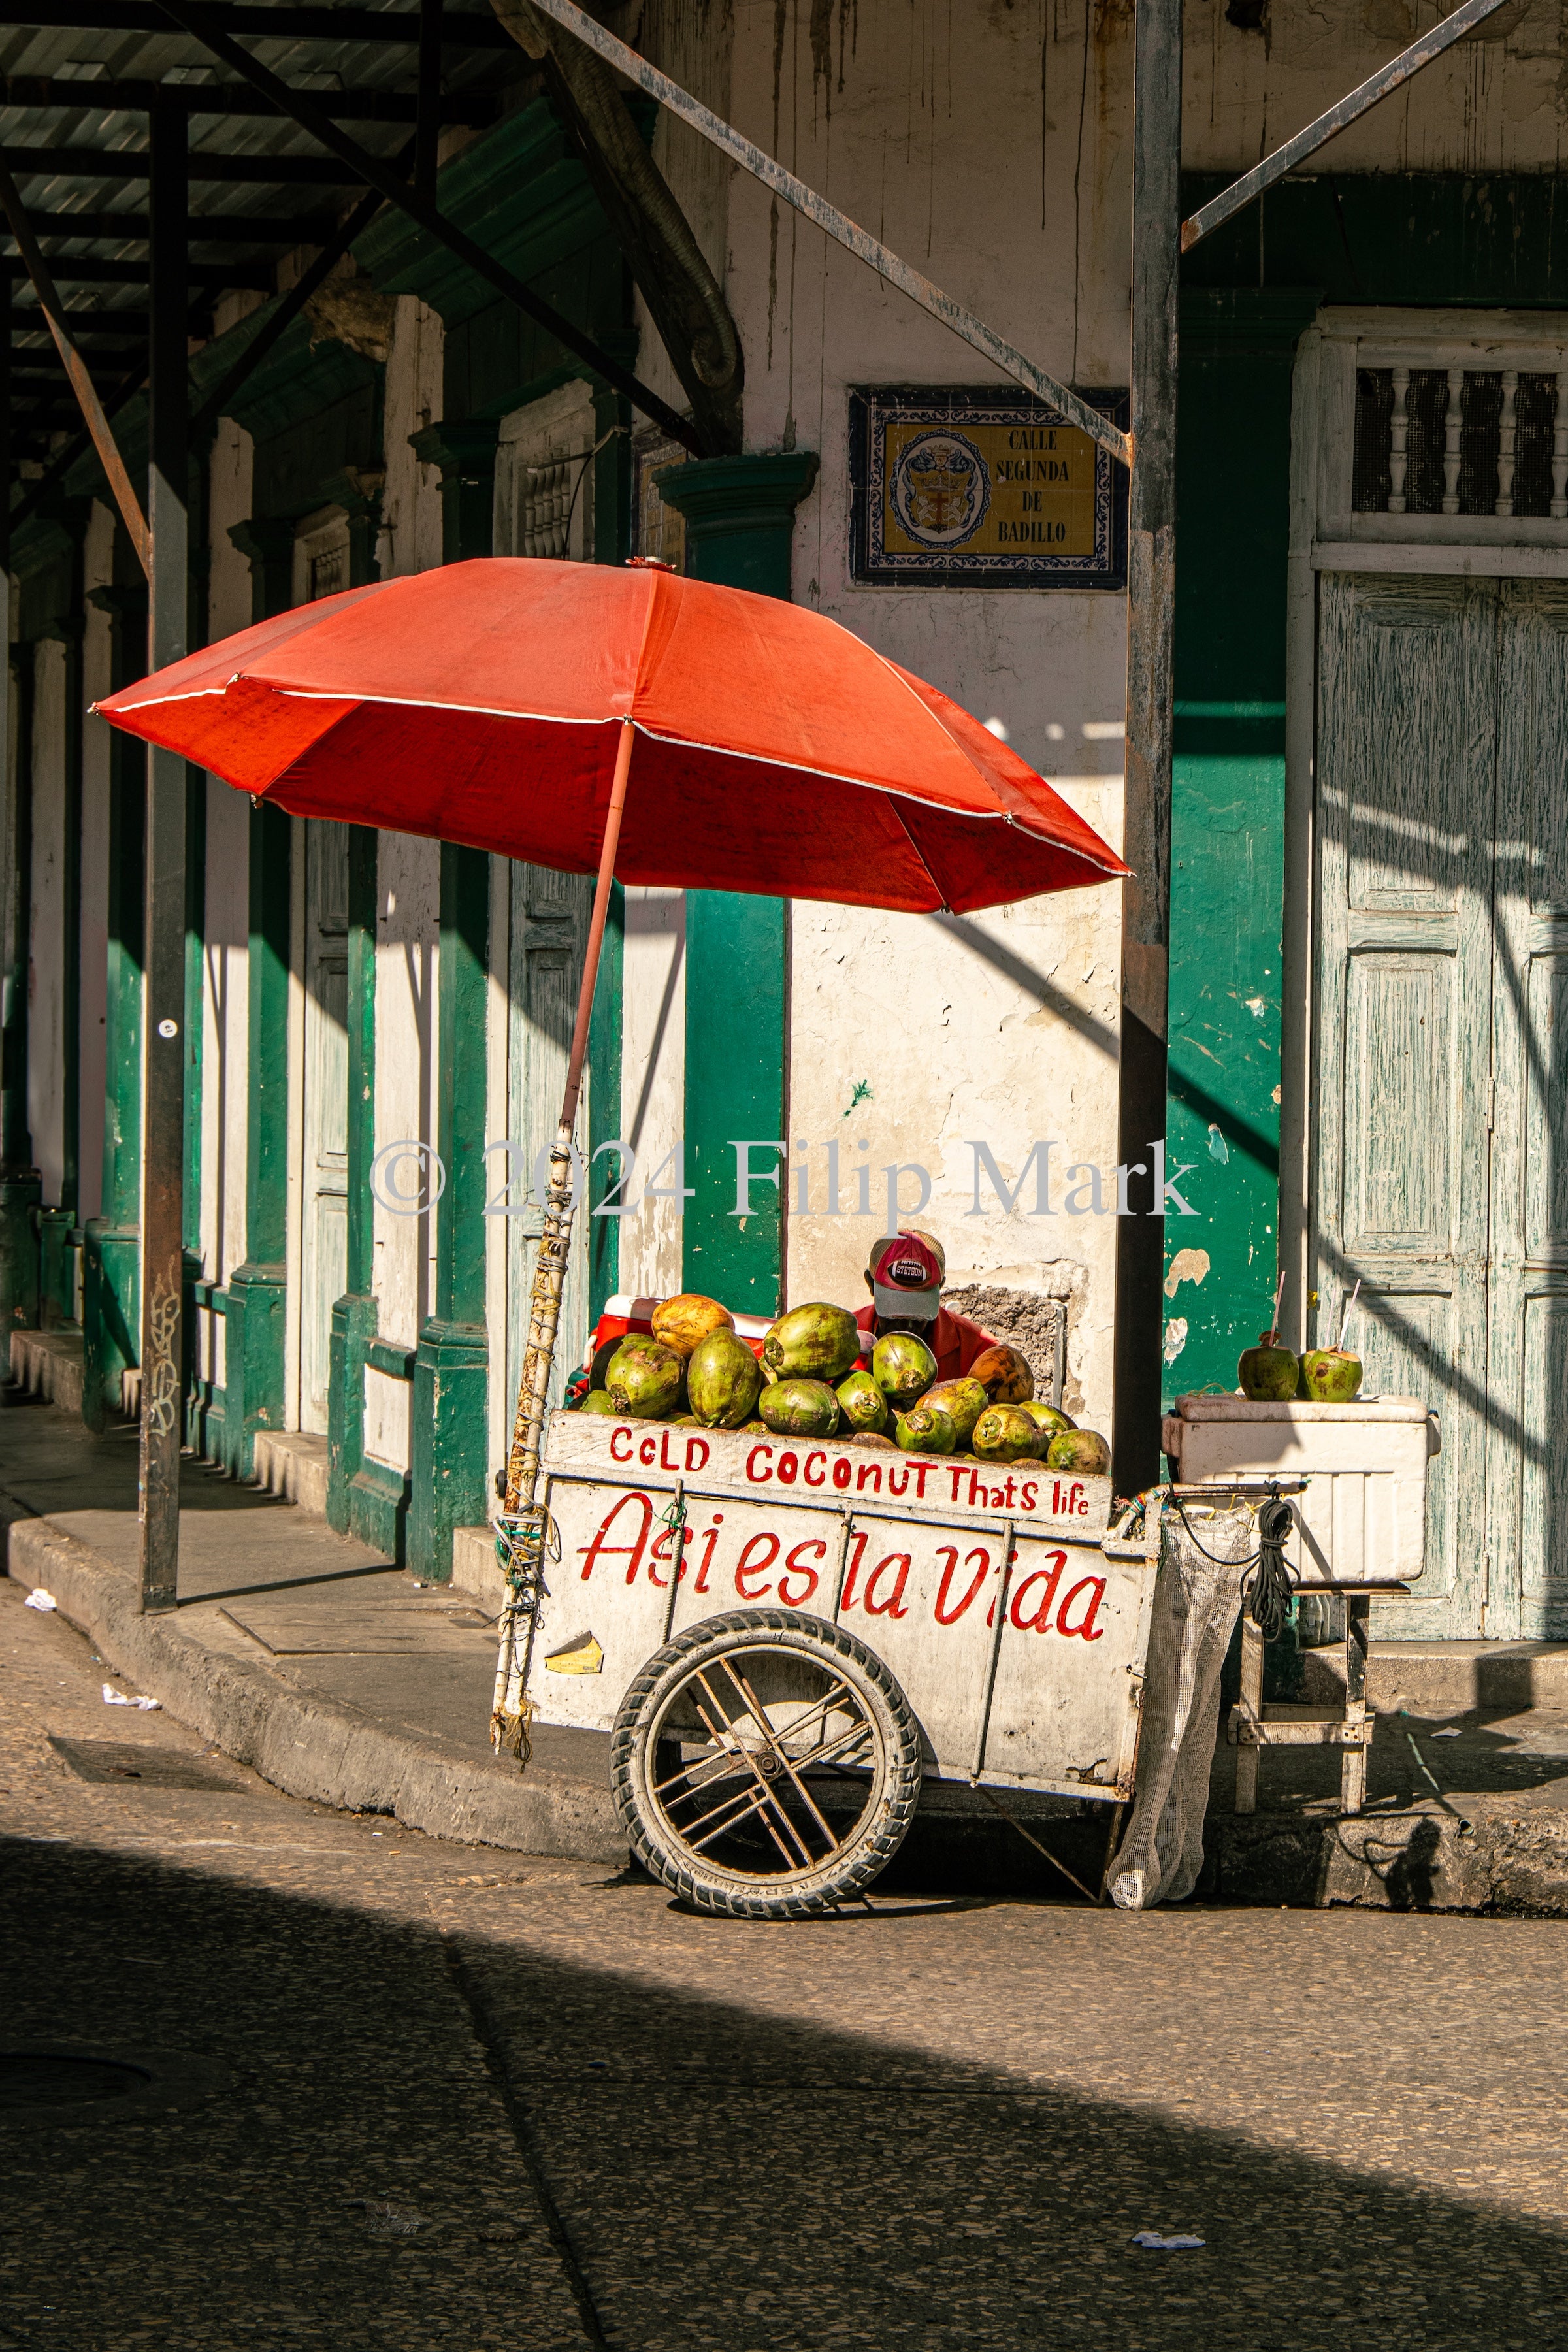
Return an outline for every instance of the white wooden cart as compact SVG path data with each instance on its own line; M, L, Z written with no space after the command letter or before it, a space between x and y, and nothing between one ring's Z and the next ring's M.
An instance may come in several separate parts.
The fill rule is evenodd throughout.
M1157 1551L1109 1536L1110 1481L1064 1476L1031 1461L1005 1467L836 1441L794 1440L555 1412L542 1460L548 1531L541 1585L521 1623L523 1688L535 1720L611 1732L614 1790L637 1857L683 1897L708 1910L774 1917L822 1911L860 1893L899 1848L926 1778L1122 1804L1131 1796Z

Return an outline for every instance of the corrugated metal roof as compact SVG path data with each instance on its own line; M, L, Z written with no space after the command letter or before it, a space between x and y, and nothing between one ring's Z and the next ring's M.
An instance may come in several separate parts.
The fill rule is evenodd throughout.
M89 169L90 153L128 159L149 143L146 111L93 105L92 84L108 80L161 84L194 93L205 85L234 88L236 76L186 34L31 25L0 26L0 75L81 83L80 104L0 106L0 147L30 215L146 213L147 185L124 169ZM189 119L191 241L196 268L235 269L237 285L268 282L283 252L277 241L203 240L201 220L256 216L336 220L363 193L343 168L292 121L276 114L203 112L196 100ZM247 28L243 45L282 79L308 94L394 92L415 98L417 52L415 41L255 37ZM142 312L144 287L71 279L69 259L140 266L146 258L144 235L67 236L53 220L39 234L71 312ZM490 93L527 69L521 53L465 47L458 40L444 51L444 90ZM353 120L342 127L366 151L386 159L397 153L412 135L411 122ZM226 180L199 176L202 156L247 158L257 175ZM18 310L31 306L32 294L7 238L16 278ZM16 341L22 348L47 341L41 329L26 333L18 319ZM415 10L377 8L417 30ZM288 159L287 169L269 178L264 165L270 158ZM447 18L479 14L489 36L490 13L447 9Z

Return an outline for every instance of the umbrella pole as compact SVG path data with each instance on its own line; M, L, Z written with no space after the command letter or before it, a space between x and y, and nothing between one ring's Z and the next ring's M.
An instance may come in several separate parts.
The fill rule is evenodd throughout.
M505 1509L497 1525L498 1549L507 1574L508 1598L502 1612L491 1729L492 1746L508 1748L526 1763L528 1707L521 1687L526 1668L526 1635L539 1600L546 1514L535 1503L542 1431L574 1214L572 1177L573 1132L580 1098L595 985L624 811L635 730L629 716L622 721L557 1137L552 1150L543 1231L537 1251L531 1297L529 1328L508 1466Z

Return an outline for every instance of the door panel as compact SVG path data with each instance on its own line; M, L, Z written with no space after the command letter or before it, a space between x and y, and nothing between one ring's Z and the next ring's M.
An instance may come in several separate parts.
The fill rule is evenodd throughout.
M1456 971L1453 955L1367 950L1350 956L1346 974L1345 1125L1347 1133L1367 1139L1367 1147L1350 1153L1345 1170L1345 1245L1355 1254L1399 1251L1430 1257L1451 1250L1453 1194L1449 1184L1450 1129L1455 1086L1450 996Z
M1493 1424L1488 1481L1493 1601L1486 1620L1489 1633L1559 1638L1568 1630L1568 1549L1561 1506L1568 1459L1568 1106L1563 1081L1568 1014L1568 586L1510 581L1500 592L1497 930L1494 986L1496 1110L1491 1292Z
M1415 1599L1384 1618L1384 1633L1408 1639L1479 1632L1487 1445L1487 1286L1492 877L1497 706L1495 582L1324 574L1321 584L1315 1153L1316 1341L1331 1344L1352 1286L1363 1285L1348 1339L1366 1363L1366 1389L1417 1394L1439 1412L1444 1444L1429 1477L1426 1570Z

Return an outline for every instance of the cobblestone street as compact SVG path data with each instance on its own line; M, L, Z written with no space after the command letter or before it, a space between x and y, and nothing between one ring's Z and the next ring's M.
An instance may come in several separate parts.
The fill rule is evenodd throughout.
M540 2352L605 2344L634 2352L805 2352L839 2344L921 2352L1015 2347L1543 2346L1561 2340L1565 2218L1561 1927L1552 1922L1193 1908L1133 1916L1039 1903L899 1895L821 1925L743 1926L679 1915L661 1889L606 1869L467 1848L284 1799L163 1715L108 1706L89 1645L0 1583L8 2046L87 2050L150 2070L151 2088L44 2110L14 2080L5 2130L8 2235L0 2345L100 2352L144 2343L179 2352L292 2345ZM1129 2242L1138 2230L1202 2236L1202 2251L1144 2253Z

